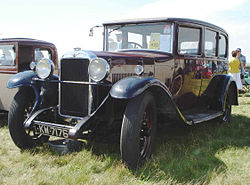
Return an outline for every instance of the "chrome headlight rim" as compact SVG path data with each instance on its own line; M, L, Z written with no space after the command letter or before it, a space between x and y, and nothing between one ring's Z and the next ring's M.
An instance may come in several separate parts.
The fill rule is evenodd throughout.
M144 73L144 67L141 65L136 65L135 69L134 70L136 75L140 76L141 75Z
M99 82L107 78L107 77L110 73L110 66L109 64L105 59L101 58L95 58L91 60L89 64L88 71L88 72L90 79L96 82ZM94 65L99 65L98 67L96 66ZM94 70L95 68L96 67L96 70ZM99 70L98 68L99 66ZM101 67L101 71L100 69ZM99 75L98 73L99 71Z
M48 78L53 74L54 70L54 65L53 61L47 58L43 58L39 60L36 65L35 70L39 78L44 79Z

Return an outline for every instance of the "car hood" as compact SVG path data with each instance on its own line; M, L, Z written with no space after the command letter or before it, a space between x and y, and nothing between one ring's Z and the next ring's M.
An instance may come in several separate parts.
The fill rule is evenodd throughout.
M112 63L116 63L116 62L124 64L133 63L135 63L139 61L143 61L144 64L148 64L156 62L160 62L172 59L173 58L171 54L163 52L148 50L122 50L118 52L114 52L94 51L90 51L98 57L106 59L108 61L112 61Z

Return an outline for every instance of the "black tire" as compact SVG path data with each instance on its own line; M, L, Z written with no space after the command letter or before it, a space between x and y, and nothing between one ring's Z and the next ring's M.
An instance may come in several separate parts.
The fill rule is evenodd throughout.
M48 141L49 137L47 136L39 135L35 134L34 130L30 129L29 130L24 128L24 122L31 110L33 106L35 98L32 89L28 88L23 88L25 89L20 89L14 97L14 98L11 105L8 116L8 125L10 134L12 139L16 146L17 146L21 149L27 149L43 143L43 142Z
M143 165L147 159L151 156L152 152L152 148L155 137L157 125L156 104L153 96L151 92L146 92L130 100L128 103L124 114L121 131L120 145L121 157L123 162L131 169L135 169Z
M226 96L225 103L225 109L222 116L220 118L220 122L222 123L226 123L226 124L230 123L231 115L231 109L232 107L230 98L229 93L228 91Z

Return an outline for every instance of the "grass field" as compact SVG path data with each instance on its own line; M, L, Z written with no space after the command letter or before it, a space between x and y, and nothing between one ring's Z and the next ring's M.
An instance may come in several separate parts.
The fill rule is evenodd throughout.
M239 98L240 106L233 106L231 123L227 125L223 125L212 121L188 128L168 127L161 131L158 135L156 148L151 158L144 167L136 171L129 171L121 162L118 142L100 142L92 144L88 144L79 152L64 155L60 155L52 150L46 145L31 150L21 151L14 145L10 137L6 126L0 126L0 184L87 184L192 184L250 184L250 98L248 93ZM6 116L1 115L1 125L6 124Z

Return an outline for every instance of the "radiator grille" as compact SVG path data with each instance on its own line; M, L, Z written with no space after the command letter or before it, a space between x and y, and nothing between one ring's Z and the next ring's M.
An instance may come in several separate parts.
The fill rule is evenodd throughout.
M88 85L70 84L61 83L60 86L60 113L63 115L82 117L86 116L88 113L88 107L89 87ZM88 70L89 60L87 59L63 59L62 58L60 66L61 64L60 80L65 81L80 81L87 82L89 81Z
M127 77L134 76L139 76L134 73L113 73L112 76L112 83L115 83L120 80ZM149 74L148 73L144 73L140 76L149 76Z
M120 80L121 79L126 78L124 77L135 76L137 75L134 73L115 73L113 74L112 75L112 82L114 83Z

